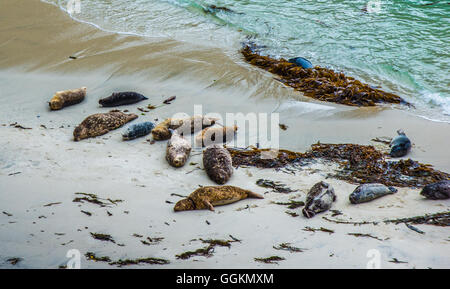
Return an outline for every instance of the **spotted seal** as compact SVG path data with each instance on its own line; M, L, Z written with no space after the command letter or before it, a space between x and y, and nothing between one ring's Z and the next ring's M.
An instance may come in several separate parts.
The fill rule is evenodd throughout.
M386 195L397 193L397 189L393 187L388 187L382 184L374 183L370 184L364 184L360 185L350 194L349 199L352 204L357 204L361 203L368 202Z
M148 98L141 94L134 92L118 92L116 93L112 93L112 95L108 97L99 100L99 104L103 106L104 107L112 107L130 104L132 104L148 99Z
M81 88L70 90L60 91L56 92L51 100L50 99L49 105L51 110L59 110L67 106L73 105L81 102L85 99L87 88L85 87L81 87Z
M197 146L205 147L214 144L225 143L232 140L234 137L238 128L235 124L234 126L216 127L209 127L204 129L196 136L195 141Z
M150 133L155 126L152 122L141 122L143 123L134 124L129 126L122 134L123 140L130 140L138 138L150 134Z
M304 216L308 218L314 217L318 213L324 212L331 208L332 203L336 201L336 196L333 189L330 184L322 181L317 183L311 188L306 197L306 201L304 209L302 211Z
M227 149L222 146L218 145L213 145L206 148L203 152L203 165L206 172L210 179L214 181L218 184L225 184L231 177L233 173L232 158L230 154Z
M422 190L420 194L425 197L429 199L435 200L442 199L449 199L450 197L450 180L444 180L438 182L426 185Z
M183 119L171 118L166 119L155 127L152 131L152 135L154 140L166 140L171 138L171 130L176 130L182 135L186 133L193 133L197 131L205 128L215 124L217 119L200 115L196 115L191 117Z
M116 129L133 120L139 117L134 114L126 114L118 110L112 110L107 113L100 113L89 116L79 125L74 129L73 135L75 141L98 136L103 135L107 133L112 130Z
M397 131L398 135L396 138L394 138L390 144L391 149L390 154L391 157L402 157L404 156L410 151L411 147L411 142L407 136L405 134L403 130L399 130Z
M254 192L237 187L231 186L206 186L198 189L193 192L185 199L178 201L174 207L174 211L201 210L208 209L214 212L214 206L217 206L229 204L248 198L254 198L263 199L263 196Z
M192 149L191 143L182 136L176 131L173 131L170 139L167 144L166 153L166 159L171 166L176 167L183 167L189 157L190 153Z

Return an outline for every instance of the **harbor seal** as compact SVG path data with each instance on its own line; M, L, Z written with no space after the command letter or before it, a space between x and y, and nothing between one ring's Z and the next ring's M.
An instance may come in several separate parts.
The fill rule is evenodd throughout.
M312 63L308 60L302 57L295 57L297 58L292 58L287 61L291 63L292 63L305 69L312 68L314 68L313 67Z
M125 140L130 140L138 138L150 134L150 133L154 127L154 124L151 122L141 122L143 123L134 124L130 126L126 129L122 135L124 141Z
M327 183L322 181L315 184L310 190L307 195L304 209L302 211L304 216L308 218L314 217L318 213L324 212L331 208L332 203L336 201L336 196L332 187Z
M103 135L107 133L112 130L116 129L133 120L139 117L134 114L126 114L117 110L112 110L107 113L100 113L89 116L79 125L75 129L73 133L74 141L77 141L88 138Z
M214 212L214 206L219 206L233 203L243 199L250 198L256 198L261 199L265 198L261 195L248 190L242 189L238 187L230 186L209 186L205 187L201 187L193 192L185 199L178 201L174 207L174 211L201 210L208 209Z
M149 99L141 94L134 92L119 92L117 93L112 93L112 95L108 97L99 100L99 104L103 106L104 107L112 107L130 104L133 104L147 99Z
M377 198L387 195L396 193L398 190L393 187L388 187L382 184L372 183L374 184L364 184L360 185L350 194L349 199L352 204L357 204L371 201Z
M86 95L87 88L85 87L81 87L81 88L70 90L60 91L56 92L51 100L50 99L49 105L51 110L59 110L67 106L77 104L83 101Z
M449 199L450 197L450 180L444 180L442 181L426 185L422 190L420 194L425 197L429 199L435 200L442 199Z
M197 146L206 147L213 144L225 143L233 139L235 134L238 128L235 124L234 126L216 127L209 127L204 129L196 136L195 141Z
M228 150L219 145L213 145L206 148L203 152L203 165L206 172L210 179L214 181L218 184L225 184L231 177L233 173L232 158Z
M167 144L166 153L166 159L171 166L176 167L183 167L189 157L192 148L191 143L180 135L177 131L173 131L170 139Z
M402 130L397 130L398 136L394 138L390 144L391 149L390 154L391 157L402 157L404 156L410 151L411 147L411 142L409 139Z
M200 115L196 115L191 117L183 119L169 118L165 120L159 124L153 129L152 134L154 140L166 140L171 138L171 130L177 130L182 136L186 133L193 133L215 124L217 119L209 117L205 117Z

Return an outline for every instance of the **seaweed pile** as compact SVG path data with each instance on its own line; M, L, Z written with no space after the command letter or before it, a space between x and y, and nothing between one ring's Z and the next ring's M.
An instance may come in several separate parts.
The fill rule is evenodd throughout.
M330 69L317 66L313 68L306 69L289 62L282 58L278 60L267 56L262 56L255 52L248 46L245 46L241 51L247 62L264 69L281 77L280 81L286 85L304 93L304 95L323 101L332 102L352 106L374 106L378 103L387 103L411 105L399 96L372 87L357 80L352 77L345 76L343 72L338 73Z
M422 187L428 184L444 180L450 179L450 174L433 169L430 165L420 163L411 159L405 160L391 161L385 160L383 153L379 151L374 147L369 145L347 144L324 144L318 143L312 145L310 150L304 153L294 152L286 150L279 150L277 158L269 159L261 158L262 154L269 149L258 149L244 150L228 148L233 160L233 166L238 167L243 165L261 168L274 168L278 169L290 165L298 164L301 165L307 164L317 159L333 162L339 164L339 168L337 172L333 177L352 183L360 184L365 183L381 183L388 186L409 187Z

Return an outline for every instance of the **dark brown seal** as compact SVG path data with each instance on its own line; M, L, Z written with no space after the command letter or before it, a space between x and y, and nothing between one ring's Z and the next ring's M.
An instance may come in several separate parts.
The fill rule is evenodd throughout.
M112 130L116 129L133 120L139 117L134 114L126 114L118 110L113 110L107 113L100 113L92 115L88 117L79 125L75 129L73 133L75 142L87 138L103 135L107 133Z
M218 206L233 203L246 198L254 198L263 199L263 196L248 190L242 189L238 187L230 186L209 186L205 187L201 187L193 192L185 199L178 201L174 207L174 211L201 210L208 209L214 212L214 206Z
M203 165L208 176L214 181L218 184L225 184L229 180L233 173L232 160L231 156L227 149L222 146L218 145L213 145L206 148L203 153Z
M83 101L86 95L87 88L86 87L82 87L78 89L77 89L61 91L56 92L52 99L50 100L49 105L51 110L58 110L71 105L77 104Z

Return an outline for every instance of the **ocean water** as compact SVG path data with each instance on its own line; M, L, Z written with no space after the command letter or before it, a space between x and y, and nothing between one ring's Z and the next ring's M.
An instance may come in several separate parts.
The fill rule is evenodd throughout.
M405 98L416 105L415 113L432 120L450 122L450 4L446 1L418 1L394 0L376 1L356 0L352 1L334 0L220 0L79 0L80 10L76 6L77 0L49 0L45 1L59 6L77 20L87 22L107 31L136 34L148 37L166 37L201 45L216 46L228 53L236 53L243 41L250 40L262 46L261 53L275 57L290 57L301 56L310 60L313 64L333 68L372 85L378 85ZM229 9L213 9L211 5Z

